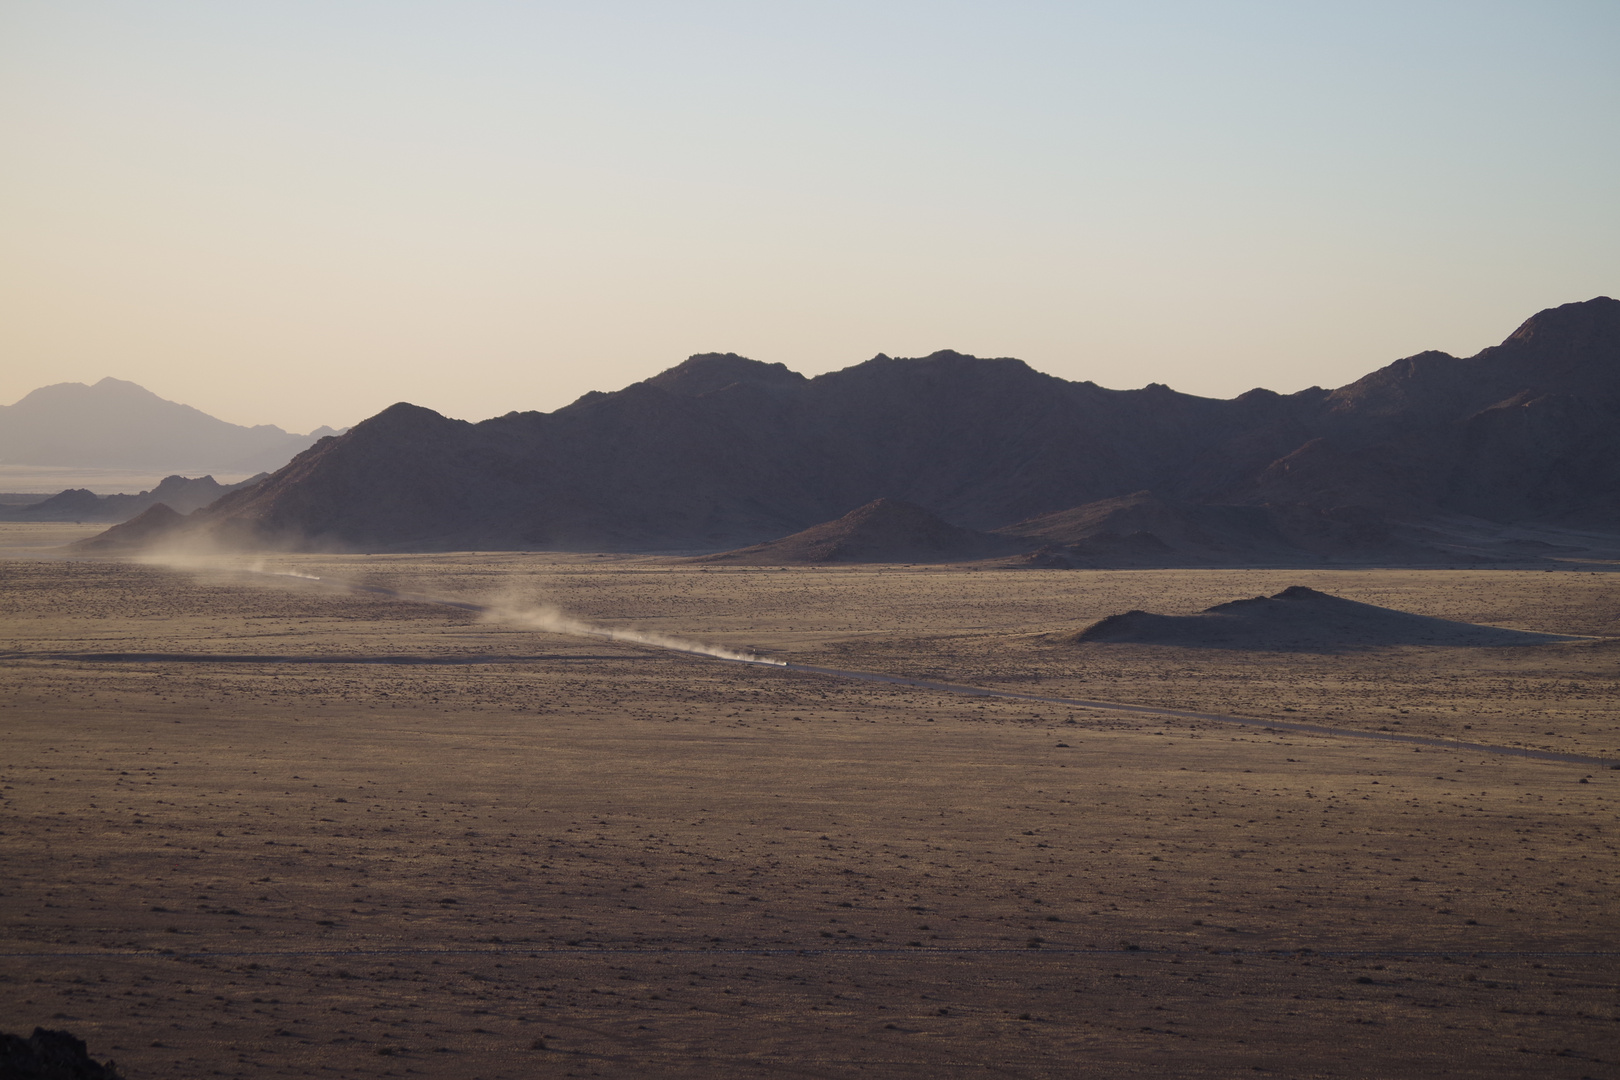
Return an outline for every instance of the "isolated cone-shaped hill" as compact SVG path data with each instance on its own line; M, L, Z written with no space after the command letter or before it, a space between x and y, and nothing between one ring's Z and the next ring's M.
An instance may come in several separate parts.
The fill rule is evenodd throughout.
M163 541L182 537L187 518L162 502L153 505L129 520L113 526L104 532L68 545L72 550L84 553L109 553L135 551L154 546Z
M877 499L837 519L773 541L701 558L696 562L761 565L853 563L934 563L973 560L1020 551L1026 546L1009 539L951 525L925 509L900 500Z
M183 528L234 543L342 550L520 549L715 552L787 538L882 498L899 498L964 529L1000 533L1048 561L1087 565L1164 565L1321 560L1404 562L1441 558L1431 532L1460 521L1620 530L1620 301L1599 298L1540 312L1498 345L1466 359L1429 351L1399 360L1345 387L1281 394L1256 389L1228 401L1196 397L1160 385L1118 391L1044 375L1016 359L984 359L945 351L912 360L885 356L813 378L731 354L705 354L614 393L592 393L552 413L516 412L472 424L403 402L308 450L268 478L189 517Z
M1345 599L1302 586L1292 586L1274 595L1231 601L1188 616L1169 616L1137 610L1109 616L1058 640L1075 643L1121 643L1273 651L1331 652L1350 649L1416 645L1458 647L1492 647L1534 645L1571 640L1566 637L1445 620Z

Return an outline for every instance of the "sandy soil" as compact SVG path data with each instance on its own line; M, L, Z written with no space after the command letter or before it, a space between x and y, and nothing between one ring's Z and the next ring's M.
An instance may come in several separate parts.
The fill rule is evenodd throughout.
M1615 1076L1619 1041L1616 771L969 697L731 664L481 621L473 612L301 585L124 564L0 560L0 866L0 1013L8 1030L65 1026L140 1077L293 1075L494 1077L567 1076ZM483 602L552 603L578 615L821 663L1056 693L1619 755L1616 648L1605 639L1521 649L1398 649L1324 656L1054 643L1051 636L1129 607L1179 613L1296 584L1439 617L1602 638L1615 634L1620 603L1610 575L1492 572L721 570L622 558L453 555L274 559L269 565Z
M0 554L11 556L37 554L52 558L57 549L72 542L94 536L106 530L106 523L40 522L2 522L0 526Z

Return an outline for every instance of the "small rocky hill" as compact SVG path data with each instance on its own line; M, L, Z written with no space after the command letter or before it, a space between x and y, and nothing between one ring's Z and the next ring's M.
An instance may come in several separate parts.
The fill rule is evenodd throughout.
M80 553L93 554L125 553L152 548L164 542L179 542L184 535L185 517L163 503L157 503L130 520L113 526L104 532L68 545L69 549Z
M1345 599L1302 586L1292 586L1274 595L1227 602L1188 616L1169 616L1136 610L1110 616L1057 640L1073 643L1120 643L1266 651L1328 652L1390 646L1496 647L1534 645L1571 640L1565 637L1444 620Z

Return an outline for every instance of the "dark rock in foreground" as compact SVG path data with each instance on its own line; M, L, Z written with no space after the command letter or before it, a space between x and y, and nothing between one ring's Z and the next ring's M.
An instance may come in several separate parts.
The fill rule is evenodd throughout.
M37 1027L28 1039L0 1032L0 1080L123 1080L114 1062L99 1063L89 1056L86 1043L65 1031L54 1031Z

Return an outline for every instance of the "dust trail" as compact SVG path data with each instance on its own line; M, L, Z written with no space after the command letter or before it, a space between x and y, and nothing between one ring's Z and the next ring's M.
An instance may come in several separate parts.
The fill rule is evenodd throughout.
M481 604L403 591L341 579L323 577L296 571L272 570L251 566L240 571L261 576L287 578L355 592L365 592L401 600L457 608L477 613L487 621L519 626L543 632L595 638L747 664L786 667L785 662L742 651L653 632L604 626L588 622L551 607L518 606L505 603Z
M523 626L551 633L592 637L731 661L780 667L788 666L785 662L719 646L695 642L659 633L606 627L588 623L551 608L519 608L503 605L479 606L480 611L491 621Z

